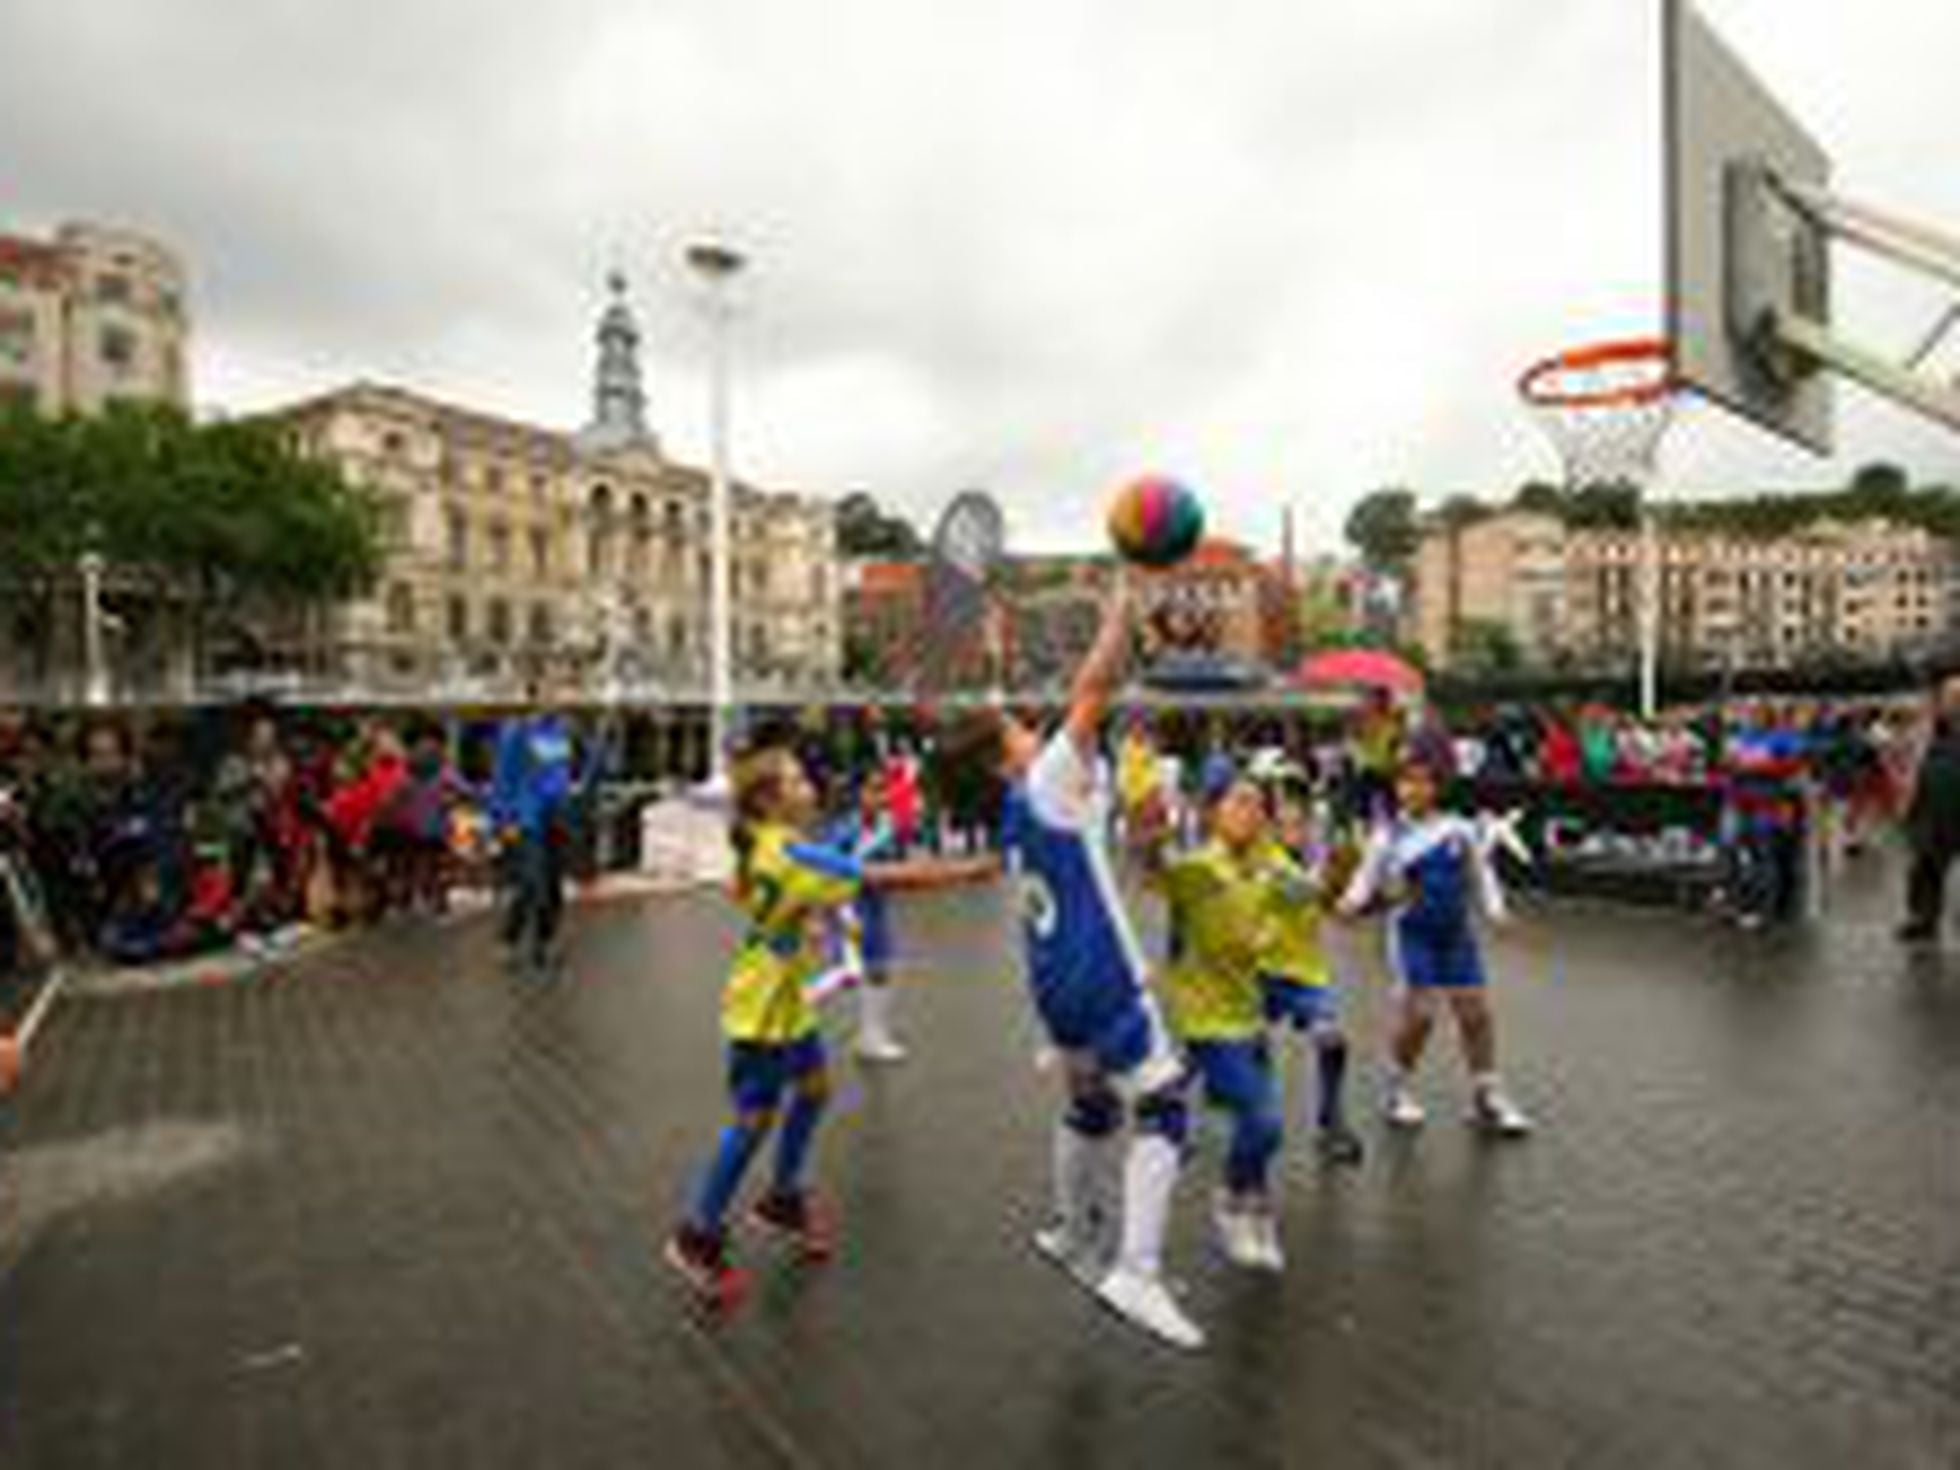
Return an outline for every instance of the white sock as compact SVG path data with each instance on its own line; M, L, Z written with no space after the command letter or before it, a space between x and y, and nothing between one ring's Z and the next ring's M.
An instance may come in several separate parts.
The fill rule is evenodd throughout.
M891 1006L889 986L874 985L867 982L859 987L859 1034L867 1039L881 1043L890 1039L890 1012Z
M1500 1089L1500 1079L1498 1073L1492 1071L1472 1075L1473 1093L1479 1098L1488 1098Z
M1161 1272L1163 1244L1172 1197L1180 1169L1180 1153L1177 1145L1162 1136L1147 1134L1131 1138L1124 1165L1122 1230L1119 1263L1129 1270L1155 1279Z
M1056 1125L1053 1140L1054 1217L1073 1245L1086 1242L1093 1216L1099 1148L1098 1141L1087 1137L1064 1123Z
M1091 1158L1089 1170L1090 1188L1089 1199L1095 1231L1093 1245L1100 1261L1114 1259L1120 1245L1121 1223L1124 1217L1123 1201L1125 1165L1127 1150L1125 1137L1118 1132L1088 1141Z

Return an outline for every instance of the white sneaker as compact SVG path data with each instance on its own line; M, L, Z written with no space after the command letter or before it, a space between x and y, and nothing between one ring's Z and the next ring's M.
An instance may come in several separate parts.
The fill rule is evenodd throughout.
M907 1052L903 1045L887 1033L862 1033L856 1040L854 1051L860 1061L882 1064L900 1063L907 1058Z
M1184 1312L1161 1280L1119 1265L1107 1274L1096 1288L1098 1297L1111 1309L1164 1342L1183 1349L1196 1351L1205 1345L1204 1333Z
M1407 1087L1398 1085L1391 1090L1385 1108L1385 1116L1390 1125L1397 1128L1413 1130L1422 1126L1426 1119L1426 1112L1420 1100Z
M1066 1226L1056 1223L1036 1229L1032 1240L1038 1253L1068 1273L1082 1285L1095 1289L1104 1274L1103 1267L1092 1244L1075 1238Z
M1213 1223L1219 1246L1226 1259L1232 1264L1246 1269L1262 1269L1265 1264L1258 1233L1259 1225L1257 1212L1239 1207L1228 1193L1220 1191L1213 1201Z
M1472 1110L1472 1121L1484 1130L1506 1137L1522 1137L1530 1134L1534 1128L1533 1120L1500 1088L1490 1088L1478 1093L1474 1098Z
M1276 1216L1270 1208L1250 1212L1251 1232L1256 1252L1255 1268L1272 1273L1284 1272L1285 1259Z

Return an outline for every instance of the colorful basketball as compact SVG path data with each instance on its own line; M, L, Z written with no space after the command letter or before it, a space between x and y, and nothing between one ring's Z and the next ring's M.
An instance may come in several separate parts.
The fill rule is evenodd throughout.
M1110 507L1108 519L1109 532L1116 551L1127 560L1152 568L1167 568L1183 560L1198 546L1204 532L1204 514L1196 495L1183 484L1164 476L1148 475L1131 482L1118 493Z

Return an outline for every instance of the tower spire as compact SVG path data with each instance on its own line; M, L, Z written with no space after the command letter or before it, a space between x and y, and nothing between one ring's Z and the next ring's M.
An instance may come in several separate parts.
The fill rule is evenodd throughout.
M636 447L657 447L645 421L646 400L642 384L639 356L641 334L628 301L628 282L622 270L609 271L606 284L610 299L600 318L596 334L598 352L594 383L592 420L578 436L582 449L608 451Z

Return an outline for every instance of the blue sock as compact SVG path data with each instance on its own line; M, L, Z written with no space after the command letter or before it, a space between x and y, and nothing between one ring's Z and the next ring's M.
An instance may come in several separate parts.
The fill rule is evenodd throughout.
M790 1194L800 1189L803 1172L825 1104L800 1093L793 1098L786 1113L777 1145L775 1160L775 1188L779 1193Z
M738 1121L727 1126L722 1133L716 1153L699 1187L693 1209L692 1223L703 1230L720 1234L729 1207L748 1167L763 1139L763 1131Z
M1343 1087L1348 1058L1348 1049L1344 1038L1338 1038L1319 1045L1317 1049L1317 1120L1319 1128L1326 1129L1341 1123Z

